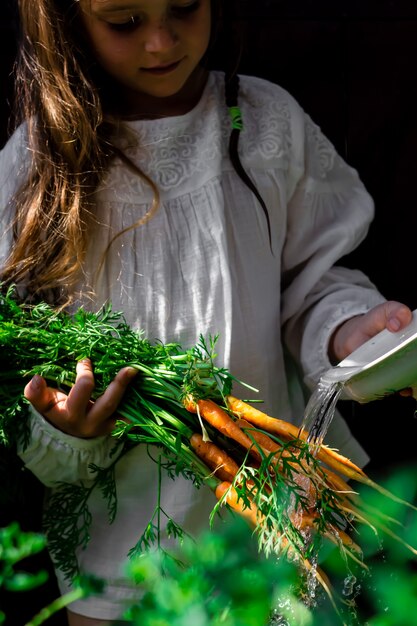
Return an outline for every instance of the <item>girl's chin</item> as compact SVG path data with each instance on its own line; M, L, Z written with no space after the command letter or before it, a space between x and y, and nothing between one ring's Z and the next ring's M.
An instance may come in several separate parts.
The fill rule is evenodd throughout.
M135 89L131 87L127 88L120 88L114 93L117 93L117 106L120 114L126 116L148 117L176 115L180 115L186 113L196 105L200 98L205 85L207 75L205 73L204 76L183 81L159 81L155 78L154 84L140 85Z

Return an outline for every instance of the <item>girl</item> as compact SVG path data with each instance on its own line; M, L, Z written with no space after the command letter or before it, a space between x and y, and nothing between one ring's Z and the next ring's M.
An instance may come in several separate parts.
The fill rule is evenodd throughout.
M43 298L70 309L81 304L95 310L108 300L151 340L177 341L184 347L195 345L199 336L220 333L218 362L258 389L267 412L293 422L302 417L308 387L314 385L322 372L385 327L396 332L411 320L411 310L397 302L387 302L363 274L333 265L362 241L373 215L372 202L354 170L346 165L326 138L286 91L261 79L208 70L209 55L226 11L231 11L231 0L168 0L38 0L34 16L32 0L19 0L23 36L17 75L19 101L23 102L22 121L0 156L2 281L16 283L23 298ZM77 381L69 397L49 388L43 378L35 377L24 390L32 406L30 444L19 452L27 467L53 492L57 482L91 481L90 463L106 468L113 461L114 441L110 435L117 406L134 372L124 368L92 407L89 398L94 385L93 364L85 360L77 364ZM158 468L139 445L117 462L118 513L113 526L107 523L106 504L94 491L89 505L93 518L90 543L76 554L81 570L98 574L107 580L106 594L70 605L69 625L106 624L122 615L125 602L136 593L123 578L122 564L153 513ZM178 522L195 533L206 525L214 498L186 481L165 479L162 486L162 505ZM368 459L338 415L329 433L329 442L362 466ZM58 567L57 576L63 593L71 584Z

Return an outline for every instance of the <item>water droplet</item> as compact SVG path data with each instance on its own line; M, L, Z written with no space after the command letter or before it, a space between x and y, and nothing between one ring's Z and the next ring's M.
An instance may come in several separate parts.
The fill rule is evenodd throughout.
M342 594L346 597L352 596L354 594L356 582L357 582L357 578L352 574L349 574L344 580L343 588L342 590Z

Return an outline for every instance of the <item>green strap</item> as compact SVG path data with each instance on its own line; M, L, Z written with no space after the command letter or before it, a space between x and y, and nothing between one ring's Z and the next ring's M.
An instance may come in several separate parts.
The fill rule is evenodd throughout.
M231 106L233 107L229 107L228 111L231 118L232 123L232 127L233 129L242 130L243 128L242 114L241 113L240 107L236 106Z

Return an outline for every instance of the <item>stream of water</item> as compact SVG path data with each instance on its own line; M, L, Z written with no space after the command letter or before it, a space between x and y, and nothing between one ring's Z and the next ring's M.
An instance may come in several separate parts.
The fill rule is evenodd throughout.
M341 380L331 376L324 376L319 382L311 396L305 410L301 429L306 433L311 452L315 454L323 442L335 413L337 403L343 390L345 383L348 378L347 373L342 370ZM342 593L348 607L351 621L348 623L357 624L355 599L360 590L360 584L348 567ZM282 598L271 615L267 626L289 626L295 622L288 618L296 609L288 598ZM307 592L303 599L303 603L310 611L317 606L317 593L320 597L323 592L315 575L315 568L317 567L318 553L312 561L313 567L307 578Z
M322 444L335 413L337 403L343 389L344 383L340 381L330 381L321 379L313 392L306 407L302 424L301 429L308 433L307 441L311 444L312 448L318 447Z

